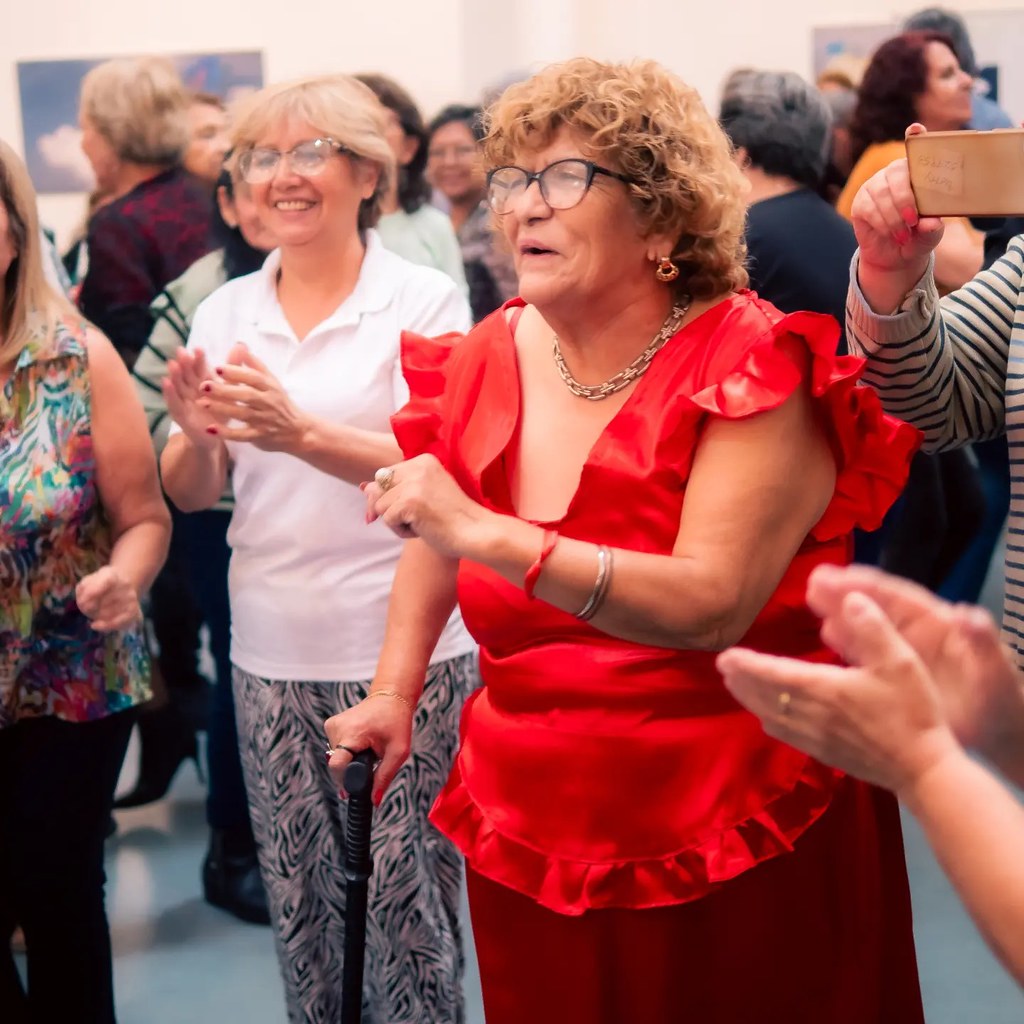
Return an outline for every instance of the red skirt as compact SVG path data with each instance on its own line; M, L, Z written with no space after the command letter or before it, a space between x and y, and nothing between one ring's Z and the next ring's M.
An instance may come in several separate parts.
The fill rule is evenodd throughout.
M701 899L664 909L600 909L575 917L560 915L468 869L469 900L488 1024L670 1024L675 1021L698 1024L924 1024L912 931L911 908L897 804L890 795L849 779L839 786L829 810L798 840L792 853L765 861Z

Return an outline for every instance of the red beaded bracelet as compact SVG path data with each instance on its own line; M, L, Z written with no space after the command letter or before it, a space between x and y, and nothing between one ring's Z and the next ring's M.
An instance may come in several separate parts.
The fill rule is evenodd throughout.
M542 570L543 564L555 548L559 539L558 532L551 530L546 530L544 534L543 546L537 560L530 566L525 575L523 588L526 596L530 601L534 600L534 589Z

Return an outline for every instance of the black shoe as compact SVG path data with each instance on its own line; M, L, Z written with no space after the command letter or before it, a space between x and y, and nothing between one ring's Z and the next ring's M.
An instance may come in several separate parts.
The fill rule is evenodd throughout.
M121 809L141 806L158 800L165 796L178 769L184 761L192 759L202 779L202 773L198 759L198 748L195 730L181 713L171 704L157 709L143 712L138 719L141 747L140 770L135 788L114 802L114 808Z
M202 874L204 896L207 902L226 911L241 920L251 923L270 925L270 918L265 891L260 874L255 848L251 842L241 842L227 830L216 829L211 832L210 846L203 863Z

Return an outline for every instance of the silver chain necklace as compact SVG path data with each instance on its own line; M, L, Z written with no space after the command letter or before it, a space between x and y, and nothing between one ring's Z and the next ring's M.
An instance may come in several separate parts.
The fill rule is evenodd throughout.
M692 303L692 297L686 296L683 304L674 306L661 328L641 354L627 367L603 383L596 385L585 385L578 381L569 370L563 357L557 335L553 336L553 355L559 374L566 385L573 394L592 401L598 401L613 395L644 375L656 354L679 329Z

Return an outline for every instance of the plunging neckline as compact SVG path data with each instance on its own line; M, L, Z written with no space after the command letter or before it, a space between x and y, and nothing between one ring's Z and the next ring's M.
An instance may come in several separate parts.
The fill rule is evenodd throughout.
M504 364L503 371L507 374L510 388L514 394L514 415L508 436L504 439L495 457L483 472L491 472L497 467L501 482L503 503L513 516L533 525L549 528L559 527L571 518L576 509L587 477L601 461L599 457L607 446L617 424L640 401L649 380L664 352L679 343L681 337L709 314L732 304L736 296L733 292L681 326L654 356L646 372L639 378L623 403L604 426L591 446L581 466L578 482L562 517L547 520L527 518L520 514L513 499L508 456L515 445L520 433L524 405L520 367L514 332L521 316L515 316L510 320L505 314L508 309L526 310L527 304L521 297L511 300L502 307L500 313L504 328L498 353Z

